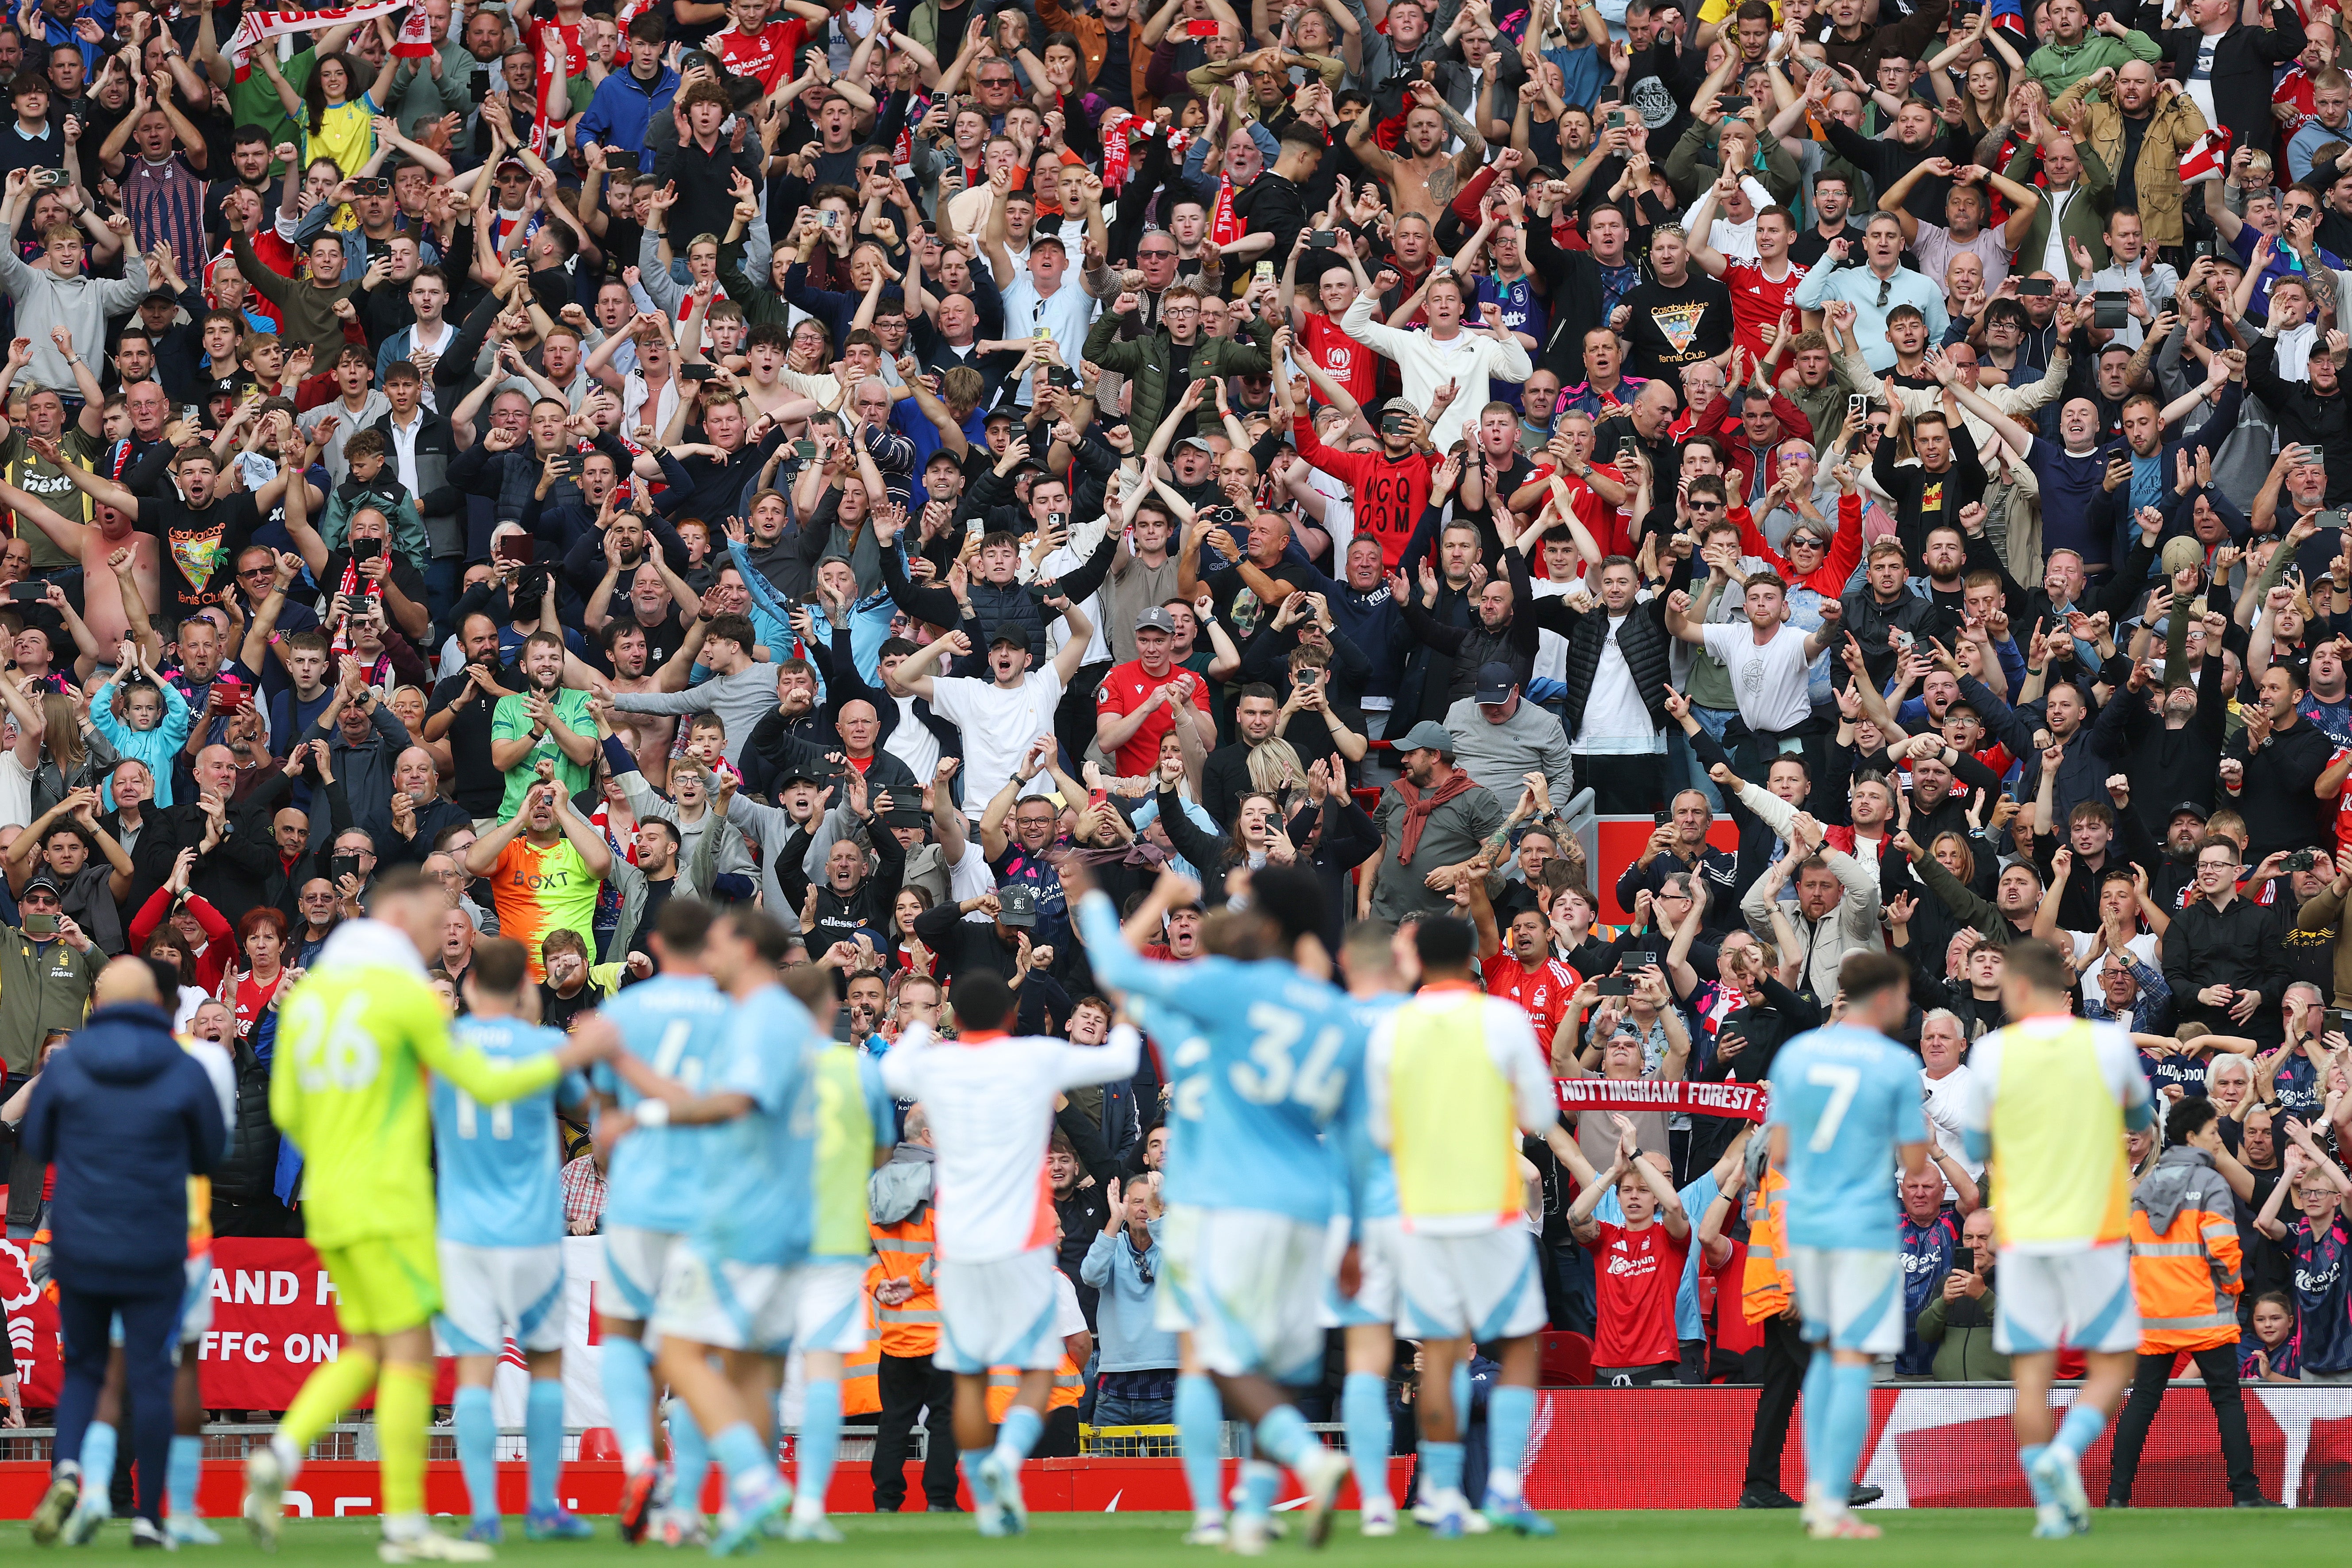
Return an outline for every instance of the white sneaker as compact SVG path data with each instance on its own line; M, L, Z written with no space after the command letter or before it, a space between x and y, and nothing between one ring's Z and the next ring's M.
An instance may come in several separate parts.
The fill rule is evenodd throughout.
M1397 1508L1392 1499L1382 1498L1365 1500L1360 1517L1360 1534L1366 1538L1386 1538L1395 1536L1399 1528Z
M495 1560L495 1549L485 1543L463 1541L442 1534L428 1528L415 1532L398 1535L386 1534L380 1539L377 1549L380 1561L388 1563L424 1562L481 1563Z
M101 1527L112 1518L110 1497L106 1486L93 1484L83 1488L71 1514L68 1517L62 1531L62 1538L66 1544L75 1546L87 1544L95 1537Z
M1318 1439L1300 1458L1293 1471L1307 1489L1307 1496L1302 1523L1307 1545L1320 1548L1328 1538L1332 1519L1332 1510L1343 1485L1352 1472L1345 1455L1325 1448Z
M1272 1537L1265 1517L1235 1515L1227 1525L1227 1548L1236 1555L1248 1556L1263 1555L1268 1548Z
M2046 1446L2032 1465L2032 1477L2049 1488L2071 1533L2087 1532L2091 1527L2090 1509L2075 1454L2053 1442Z
M287 1479L284 1465L273 1447L265 1445L248 1452L245 1463L246 1496L241 1509L255 1546L266 1552L276 1552L283 1522L283 1497Z
M1220 1516L1197 1516L1194 1524L1182 1538L1181 1544L1193 1546L1224 1547L1228 1542L1228 1533L1225 1521Z
M223 1543L221 1536L206 1525L196 1515L173 1513L166 1517L165 1532L178 1544L211 1546Z

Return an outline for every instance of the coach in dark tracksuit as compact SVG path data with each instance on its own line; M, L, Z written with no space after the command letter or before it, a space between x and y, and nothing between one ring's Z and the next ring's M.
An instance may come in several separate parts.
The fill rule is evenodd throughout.
M110 1321L121 1316L138 1482L133 1543L163 1546L162 1516L173 1415L174 1355L187 1286L187 1179L211 1171L221 1157L227 1135L218 1096L204 1068L176 1043L154 972L144 959L122 957L100 973L89 1019L49 1060L34 1089L23 1131L33 1157L54 1166L51 1232L64 1364L55 1449L58 1486L68 1486L108 1368Z

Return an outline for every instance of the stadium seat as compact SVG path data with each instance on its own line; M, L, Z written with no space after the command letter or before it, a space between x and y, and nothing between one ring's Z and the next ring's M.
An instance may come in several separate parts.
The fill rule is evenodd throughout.
M1542 1334L1539 1385L1544 1387L1589 1386L1594 1384L1591 1339L1574 1331L1554 1331Z
M623 1457L613 1430L604 1426L583 1428L580 1439L578 1460L582 1462L619 1461Z

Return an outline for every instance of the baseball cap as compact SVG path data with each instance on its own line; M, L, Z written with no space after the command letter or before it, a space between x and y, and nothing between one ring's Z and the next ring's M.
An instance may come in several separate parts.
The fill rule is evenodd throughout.
M2169 540L2163 545L2160 557L2162 568L2168 576L2193 566L2201 566L2204 560L2204 546L2192 536L2181 535Z
M1206 439L1196 436L1181 437L1174 443L1175 448L1192 447L1213 456L1214 449Z
M1035 889L1025 882L1001 883L996 889L1001 907L995 920L1007 927L1034 928L1037 919Z
M1481 666L1477 672L1477 683L1474 695L1475 701L1482 705L1497 705L1508 701L1517 683L1517 672L1507 664L1498 661L1491 661Z
M1394 396L1386 401L1381 406L1381 413L1399 413L1408 415L1418 415L1419 410L1410 400L1402 396Z
M1026 629L1012 622L1001 622L992 630L987 646L992 647L1000 644L1012 644L1027 650L1031 646L1030 637Z
M180 303L178 297L168 290L163 289L151 290L139 301L142 307L151 304L168 305L177 309Z
M41 874L34 877L17 895L19 901L37 892L45 892L62 902L63 892L58 884L48 875Z
M1443 724L1432 720L1424 720L1416 723L1395 745L1396 754L1422 749L1436 750L1443 757L1451 759L1456 749L1452 736Z
M1163 606L1154 605L1146 607L1138 615L1134 629L1138 632L1148 629L1157 630L1173 636L1176 631L1172 617Z
M498 163L494 174L502 175L509 167L527 175L529 172L528 166L519 157L509 156Z
M2168 816L2168 821L2184 814L2192 816L2201 823L2210 820L2210 811L2203 803L2193 800L2183 800L2173 806Z

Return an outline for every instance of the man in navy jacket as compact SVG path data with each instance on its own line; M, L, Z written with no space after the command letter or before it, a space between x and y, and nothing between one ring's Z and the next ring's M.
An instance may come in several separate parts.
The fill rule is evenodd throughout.
M121 1316L138 1480L133 1544L164 1546L162 1514L173 1419L173 1356L188 1294L188 1178L210 1172L223 1154L226 1133L218 1097L204 1068L175 1041L154 971L145 959L125 957L109 963L99 977L89 1021L47 1063L27 1110L22 1136L34 1159L53 1164L55 1179L50 1224L64 1361L52 1486L36 1511L35 1537L52 1540L79 1499L80 1446L108 1369L110 1321Z

